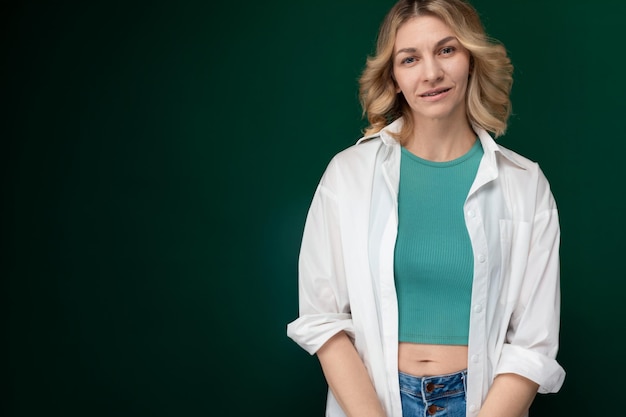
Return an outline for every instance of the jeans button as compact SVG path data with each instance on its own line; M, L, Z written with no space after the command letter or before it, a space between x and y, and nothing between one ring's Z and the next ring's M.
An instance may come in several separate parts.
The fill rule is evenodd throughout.
M429 392L429 393L434 391L435 387L433 383L428 383L426 386L426 391Z

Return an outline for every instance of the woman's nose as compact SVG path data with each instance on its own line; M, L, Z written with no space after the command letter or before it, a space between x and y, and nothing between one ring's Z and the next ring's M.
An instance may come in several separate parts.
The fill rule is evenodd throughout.
M443 70L439 62L435 59L425 59L423 66L423 81L428 82L432 82L440 80L443 78Z

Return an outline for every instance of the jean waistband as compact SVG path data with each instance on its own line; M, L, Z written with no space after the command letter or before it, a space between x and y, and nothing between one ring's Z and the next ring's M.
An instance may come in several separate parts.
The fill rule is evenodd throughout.
M421 397L425 400L432 400L438 398L455 395L466 392L466 382L467 370L464 370L450 374L422 377L415 376L399 372L400 389L405 392Z

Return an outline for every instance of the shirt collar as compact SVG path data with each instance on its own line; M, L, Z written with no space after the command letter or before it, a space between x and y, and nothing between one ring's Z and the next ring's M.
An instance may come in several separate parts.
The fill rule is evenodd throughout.
M394 121L386 126L378 132L365 136L361 138L357 141L357 144L361 144L370 140L378 137L382 140L385 145L394 145L399 143L392 135L401 131L403 124L402 118L399 118Z
M474 124L472 127L475 132L478 136L485 153L495 159L496 154L500 155L516 166L522 169L526 169L524 162L518 155L498 145L488 132L484 129ZM357 144L363 143L375 138L379 137L385 145L397 145L399 144L392 134L397 134L402 130L403 122L401 117L386 126L378 132L360 138L357 142Z

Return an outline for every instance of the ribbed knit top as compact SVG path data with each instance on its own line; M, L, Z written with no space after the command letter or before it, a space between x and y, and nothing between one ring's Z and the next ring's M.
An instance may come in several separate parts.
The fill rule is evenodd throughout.
M423 159L402 148L398 202L399 225L395 251L395 277L399 308L399 341L404 342L455 345L467 345L468 341L471 293L473 278L473 252L465 223L463 207L484 152L478 139L471 149L464 155L454 160L443 162L434 162Z

